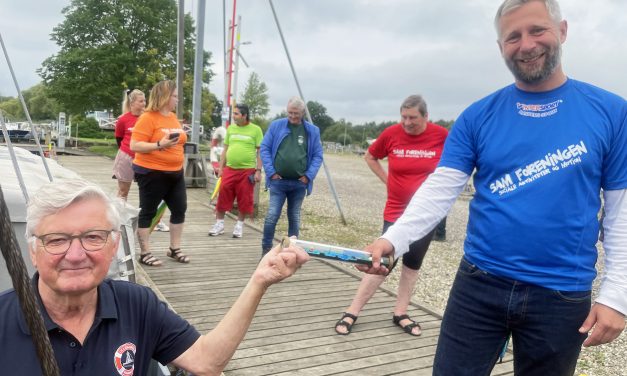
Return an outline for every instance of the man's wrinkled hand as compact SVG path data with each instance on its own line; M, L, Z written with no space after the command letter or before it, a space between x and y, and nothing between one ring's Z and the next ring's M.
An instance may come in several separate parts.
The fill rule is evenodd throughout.
M389 274L389 269L382 265L380 261L383 256L394 256L394 247L387 239L379 238L369 245L364 248L365 252L370 252L372 255L372 265L360 265L356 266L357 269L368 274L385 275Z
M253 275L253 278L260 283L266 288L291 276L304 264L311 258L303 249L292 245L288 247L284 248L279 244L271 250L263 257Z

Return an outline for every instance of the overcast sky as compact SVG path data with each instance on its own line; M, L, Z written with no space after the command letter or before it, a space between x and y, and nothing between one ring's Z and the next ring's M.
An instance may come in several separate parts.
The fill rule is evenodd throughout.
M513 81L500 56L495 40L493 16L500 2L493 0L273 0L274 5L306 100L314 100L323 104L334 119L345 119L354 123L397 119L400 102L409 94L420 93L427 101L431 120L455 119L464 108L474 101ZM562 14L569 23L568 38L564 46L563 65L567 76L595 84L627 98L627 0L562 0ZM44 59L59 50L49 37L52 28L63 20L61 10L70 0L1 0L0 5L0 30L21 88L26 89L41 81L36 71ZM256 71L268 86L272 115L282 110L290 96L298 94L268 0L239 0L237 4L242 20L241 40L252 42L240 48L250 68L240 65L239 94L250 72ZM213 68L217 75L210 89L223 100L222 1L207 1L204 48L213 53ZM16 92L5 59L0 56L0 95L15 96ZM197 1L186 0L186 10L196 18ZM227 9L229 18L233 10Z

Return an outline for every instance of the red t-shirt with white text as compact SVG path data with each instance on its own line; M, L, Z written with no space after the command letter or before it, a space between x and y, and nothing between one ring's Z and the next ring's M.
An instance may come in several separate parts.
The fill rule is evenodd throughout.
M134 115L130 112L127 112L119 117L116 123L115 130L115 138L122 137L123 139L120 146L120 150L134 158L135 153L130 149L130 142L133 128L139 116Z
M367 151L376 159L388 158L388 168L387 199L384 211L384 221L394 222L400 217L416 191L437 166L440 160L445 140L448 134L446 129L438 125L428 122L425 131L418 135L411 135L406 133L401 124L396 124L386 128Z

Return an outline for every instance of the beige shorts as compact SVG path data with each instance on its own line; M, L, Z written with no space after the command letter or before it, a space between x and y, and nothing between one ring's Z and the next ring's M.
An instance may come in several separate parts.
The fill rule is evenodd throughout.
M134 172L132 167L133 157L122 151L118 150L114 163L113 168L113 176L120 181L125 182L132 182L134 179Z

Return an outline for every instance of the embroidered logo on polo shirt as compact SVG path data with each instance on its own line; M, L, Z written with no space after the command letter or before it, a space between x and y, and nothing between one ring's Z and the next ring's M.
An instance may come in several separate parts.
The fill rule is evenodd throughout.
M134 372L134 360L136 352L136 346L132 343L129 342L119 346L115 353L114 360L115 366L119 374L123 376L132 376Z
M556 101L544 104L530 104L516 103L519 115L528 117L541 118L551 116L557 113L559 105L564 101L558 100Z

